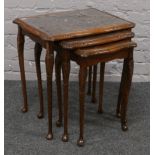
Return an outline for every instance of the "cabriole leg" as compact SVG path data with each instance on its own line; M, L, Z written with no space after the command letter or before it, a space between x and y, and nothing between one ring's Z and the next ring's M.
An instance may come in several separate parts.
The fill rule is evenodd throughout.
M22 29L18 26L18 31L17 40L18 56L19 61L20 73L21 76L22 90L24 100L24 104L22 109L21 109L23 113L27 112L28 110L27 96L26 85L25 74L24 59L24 39L25 41L24 36L22 33Z
M104 62L100 64L100 76L99 89L99 100L98 113L103 113L103 91L104 87L103 89L104 85L104 74L105 66L105 62Z
M35 43L35 53L34 51L35 58L36 70L38 82L38 91L40 102L40 108L39 112L37 116L39 117L37 118L43 118L44 114L43 98L43 93L42 84L41 73L40 60L42 49L41 45L39 43Z
M87 95L91 95L91 91L92 79L92 66L89 67L88 81L88 88Z
M62 64L63 80L63 91L64 99L63 97L64 103L63 102L64 106L64 133L62 137L62 141L67 142L69 138L68 135L68 89L69 85L68 87L69 81L70 65L70 59L69 52L67 51L63 51L62 58Z
M93 82L92 95L92 102L95 103L96 103L97 99L96 101L96 86L97 72L97 65L94 65L93 68Z
M84 109L85 93L85 88L87 73L87 68L82 66L80 66L79 77L79 108L80 108L79 112L80 120L79 118L80 129L80 133L79 138L77 142L77 143L79 146L83 146L84 144L84 137L83 139L84 135L83 137L84 131Z
M58 113L59 117L56 123L57 127L61 127L62 125L62 100L61 85L61 64L62 66L61 61L60 53L57 51L56 57L55 60L55 65L56 79L57 93L58 110Z
M47 92L48 108L48 133L46 138L49 140L51 140L53 138L52 127L52 77L53 73L54 57L54 51L50 42L47 42L46 45L46 59L45 57L46 66L47 82Z
M125 74L125 67L124 63L125 65L125 60L124 60L122 73L120 86L119 90L119 94L117 104L116 115L119 119L121 116L121 105L122 97L123 89L123 85L124 81L122 80L125 80L125 76L124 78Z
M129 94L132 81L133 69L134 64L133 59L133 49L131 49L129 50L129 54L128 58L125 59L124 65L125 69L123 71L125 75L124 74L123 87L122 97L121 106L121 122L122 130L124 131L128 130L127 119L127 109Z

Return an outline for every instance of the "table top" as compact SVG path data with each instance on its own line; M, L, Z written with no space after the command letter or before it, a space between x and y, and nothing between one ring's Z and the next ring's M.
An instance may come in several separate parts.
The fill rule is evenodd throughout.
M115 16L103 11L98 10L93 8L89 8L89 9L78 10L72 11L68 11L52 13L44 14L35 16L19 18L15 19L13 22L17 24L23 29L33 34L33 35L37 34L38 35L44 40L55 41L72 38L85 36L90 35L103 33L132 28L135 26L134 23L128 21Z

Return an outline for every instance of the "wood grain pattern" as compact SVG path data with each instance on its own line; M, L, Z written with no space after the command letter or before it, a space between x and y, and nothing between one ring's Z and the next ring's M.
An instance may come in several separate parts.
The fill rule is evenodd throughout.
M76 50L75 53L81 57L87 57L97 55L104 54L102 53L106 54L107 52L107 54L117 51L121 49L130 47L133 46L131 47L136 47L136 43L134 42L126 41L122 40L124 41L120 41L115 43L111 43L107 45L106 43L106 45L102 45L93 47L84 48Z
M78 143L79 147L84 144L84 140L83 136L84 132L84 108L85 86L85 82L87 71L87 67L90 66L120 58L126 60L125 67L126 76L124 78L127 83L123 82L122 89L125 90L121 99L121 115L122 129L125 130L127 126L126 121L126 117L127 103L129 91L131 83L132 74L133 66L133 48L137 45L130 40L134 35L131 31L135 24L110 14L106 12L91 8L87 9L73 11L69 11L58 13L50 13L42 15L29 17L19 18L15 19L13 22L18 25L18 40L17 38L18 50L19 62L21 73L22 86L24 101L24 105L23 112L26 112L28 109L27 101L26 86L24 64L24 57L23 53L24 49L24 35L26 35L46 49L46 59L45 57L47 80L47 89L48 111L48 130L47 139L49 140L53 138L52 127L52 80L54 60L54 50L56 50L56 44L63 40L68 41L73 41L69 44L71 49L71 44L74 42L74 48L77 48L77 50L65 50L61 47L63 79L64 81L63 85L64 97L64 133L62 137L62 141L68 141L68 88L70 65L70 60L74 60L78 64L80 65L79 80L79 86L80 94L79 92L80 120L80 133ZM61 89L58 83L61 80L59 75L60 73L60 66L56 66L58 80L57 83L58 87L56 88ZM59 116L61 122L62 112L60 112ZM68 39L79 38L79 40L70 40ZM61 100L59 100L59 106L61 106ZM111 33L117 33L121 33L120 35ZM59 98L61 95L59 91ZM99 100L102 101L101 97ZM91 38L84 38L89 37ZM94 47L87 47L92 46ZM35 61L39 62L38 60ZM39 68L38 71L39 74Z
M91 36L87 37L78 38L69 40L67 41L63 41L61 42L61 46L66 49L73 49L87 47L97 45L102 45L107 43L111 43L116 41L123 40L128 38L132 38L134 37L134 33L129 30L123 30L119 31L108 33L96 35Z
M98 47L98 46L90 48L87 48L87 51L96 51L99 49L104 52L99 52L99 54L94 53L94 55L91 53L89 56L87 53L87 57L83 57L83 53L81 51L85 51L85 49L81 49L77 50L76 51L71 53L71 59L77 62L80 66L80 70L79 83L80 83L79 88L79 94L80 113L79 111L80 119L80 133L78 141L78 146L83 146L84 144L84 136L83 138L84 130L84 92L85 84L83 83L85 80L85 76L84 74L88 72L83 69L86 68L91 65L95 65L100 62L101 63L101 67L100 74L101 75L100 80L99 97L99 101L98 112L102 112L103 111L102 106L103 84L104 77L104 70L105 62L119 58L121 58L125 59L124 67L123 71L124 77L123 75L121 94L121 102L120 100L121 106L121 122L122 130L125 131L128 129L126 116L127 110L127 106L130 88L132 79L133 69L133 48L136 47L136 43L135 43L131 41L120 41L115 43Z
M135 24L110 14L106 12L91 8L87 9L72 11L67 11L60 13L51 13L43 15L30 17L18 18L13 21L15 23L19 25L26 31L32 32L30 33L32 34L41 37L41 39L51 41L55 41L72 38L86 36L94 34L97 34L110 32L120 30L132 28L136 25Z

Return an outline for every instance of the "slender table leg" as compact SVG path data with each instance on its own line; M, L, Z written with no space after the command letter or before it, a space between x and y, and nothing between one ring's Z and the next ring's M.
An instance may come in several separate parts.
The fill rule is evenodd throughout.
M98 113L103 113L103 91L104 87L103 89L104 85L104 74L105 66L105 62L104 62L100 64L100 76L99 89L99 100Z
M116 115L119 119L121 116L121 107L122 95L123 91L122 93L123 89L123 85L124 81L122 81L126 79L124 77L126 73L125 72L125 58L124 60L122 73L120 86L119 90L119 94L117 104Z
M20 71L22 86L22 91L24 100L24 104L22 110L23 113L27 112L28 110L27 96L26 87L25 73L24 60L24 43L25 41L23 33L22 35L22 30L18 25L18 30L17 41L18 55L19 63Z
M79 146L83 146L84 144L84 137L83 139L84 135L83 137L84 131L84 108L85 92L85 86L87 74L87 68L82 66L80 66L79 77L79 104L80 108L79 112L80 120L79 118L80 129L80 133L79 138L77 142L77 143Z
M64 133L62 137L62 141L67 142L69 137L68 136L68 85L69 81L70 65L70 59L69 52L64 50L62 56L62 64L63 80L63 92L64 98L63 96L64 101L63 105L64 103Z
M61 127L62 125L62 100L61 85L61 57L60 52L57 51L56 57L55 60L55 70L56 74L54 75L56 75L56 79L57 93L57 98L58 100L57 99L58 105L58 109L59 117L56 123L57 127Z
M41 73L40 60L42 49L41 45L39 43L35 43L35 49L34 53L35 59L36 68L38 83L38 91L40 102L40 110L37 116L39 117L37 118L43 118L44 114L43 98L43 93L42 84Z
M126 60L125 58L124 67L125 67L124 71L125 73L123 74L125 74L123 82L123 89L124 90L122 93L121 110L121 122L122 130L124 131L128 130L127 120L126 116L127 112L127 107L129 94L132 81L133 69L134 65L133 58L133 49L130 49L129 52L129 56Z
M93 82L92 95L92 102L95 103L96 103L96 85L97 71L97 65L94 65L93 68Z
M53 138L52 127L52 77L53 73L54 57L54 50L53 50L51 42L46 42L46 56L45 61L46 65L47 81L47 91L48 107L48 133L46 138L49 140L51 140Z
M87 95L91 95L91 90L92 76L92 66L89 67L88 81L88 88Z

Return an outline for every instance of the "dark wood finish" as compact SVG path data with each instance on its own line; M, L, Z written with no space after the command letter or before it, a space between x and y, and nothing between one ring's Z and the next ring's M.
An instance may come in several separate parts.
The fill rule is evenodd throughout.
M104 55L111 53L111 54L117 50L130 47L131 46L136 44L133 42L129 42L129 40L122 40L124 41L119 41L119 45L118 42L106 44L107 45L103 45L91 47L79 49L74 52L81 57L86 58L89 56L89 57L97 55L98 55L102 54L100 55L106 54Z
M54 60L54 49L52 48L52 44L49 42L47 42L46 45L46 56L45 60L46 66L47 82L47 90L48 106L48 133L46 138L49 140L51 140L53 138L52 127L52 80Z
M131 49L127 49L129 50L129 54L127 58L124 61L124 68L123 73L124 71L123 75L124 73L124 80L122 82L122 88L123 86L121 93L121 102L120 100L121 106L121 118L122 130L124 131L128 130L127 120L126 116L127 110L128 99L131 85L132 81L133 69L134 65L133 58L133 48L129 48Z
M92 100L91 98L92 103L96 103L97 99L96 98L96 86L97 72L97 65L94 65L93 68L93 81L92 94Z
M19 26L18 32L17 41L18 47L19 63L21 75L22 86L24 102L24 106L22 110L24 112L26 112L28 109L27 99L26 86L25 76L24 61L23 51L24 41L24 35L28 35L28 36L33 38L30 38L36 42L40 41L39 42L38 44L40 44L41 42L41 46L45 47L47 49L46 52L46 59L45 57L47 76L47 90L48 96L47 94L48 102L48 130L47 139L49 140L53 138L52 127L52 75L53 71L54 57L53 53L54 51L52 43L47 41L45 42L41 41L39 37L35 40L36 36L35 37L28 32L24 32L22 28ZM40 62L39 54L38 53L36 54L37 60L36 59L37 65L36 63L37 70L38 82L40 101L40 112L38 115L39 119L41 117L43 117L43 99L41 85L41 78L38 76L41 76L39 72L38 66ZM40 47L36 47L35 51L41 50ZM38 46L40 45L36 45Z
M78 10L74 11L68 11L56 13L50 13L36 16L19 18L15 19L14 22L15 23L21 26L23 30L30 33L35 36L37 35L37 36L43 40L54 41L56 41L78 37L86 36L94 34L98 34L110 32L118 30L120 30L132 28L135 26L134 23L125 20L115 16L103 11L98 10L93 8L89 8L89 9Z
M23 49L24 43L24 35L30 37L33 41L38 43L46 49L46 59L45 57L46 64L47 80L48 116L48 132L47 139L52 139L53 136L52 131L52 81L54 58L53 54L54 50L56 41L65 40L73 38L91 36L101 34L105 34L118 31L129 30L135 26L132 22L127 21L115 16L105 12L96 9L90 8L88 9L80 10L63 12L59 13L50 13L42 15L22 18L16 18L13 22L19 25L18 34L18 40L17 38L18 46L19 62L21 73L22 86L24 101L24 106L23 110L25 113L28 109L27 103L26 86L25 78ZM98 54L90 56L90 53L85 51L90 49L85 49L84 55L81 56L79 49L72 55L70 51L71 57L74 60L84 68L88 66L95 65L100 62L104 59L104 61L108 61L119 58L127 58L128 54L124 52L125 47L121 50L115 47L113 48L121 51L118 53L115 53L112 48L108 54L105 52L103 56L100 52L100 57L98 52L92 51ZM67 123L68 96L68 88L69 68L69 62L68 60L62 63L62 67L64 75L63 74L64 83L63 87L67 92L64 93L64 134L63 138L66 142L68 139L68 133L67 129L68 121ZM99 48L95 47L97 51L102 52ZM64 61L69 58L66 56L64 56ZM105 51L109 49L104 48ZM67 55L69 53L63 52ZM89 59L86 58L89 56ZM67 69L67 73L65 72Z
M78 49L79 48L83 47L87 47L91 46L96 45L96 46L101 44L111 43L122 40L127 39L132 39L130 38L134 37L134 33L131 32L131 29L127 29L125 30L124 30L108 33L97 35L95 35L87 37L77 38L65 41L63 41L59 44L64 48L70 50ZM95 103L96 101L96 72L97 66L95 69L94 67L93 78L93 83L92 98L92 102ZM87 94L89 95L91 92L91 73L92 75L91 67L89 68L88 83L88 90Z
M88 47L90 46L104 44L113 42L125 39L134 37L134 33L132 33L130 29L126 29L128 30L123 30L109 33L105 34L103 34L87 37L77 38L66 41L62 41L60 44L63 48L67 49L72 50L83 47ZM92 98L92 102L95 103L96 101L96 72L97 66L95 69L94 67L93 78L93 83ZM90 95L91 91L91 73L92 75L91 67L89 68L88 83L88 95Z
M38 82L38 91L40 103L40 110L37 116L38 116L39 119L44 117L44 113L43 98L43 92L42 83L41 74L40 59L41 54L42 50L42 46L38 43L35 43L34 57L35 57L36 70Z
M62 100L61 85L61 68L62 66L60 49L58 50L57 51L57 52L55 60L55 71L56 79L57 93L57 97L58 101L57 99L58 105L58 117L59 117L56 123L57 127L61 127L62 125L62 115L63 117L62 112Z
M24 113L28 111L27 95L26 88L25 72L24 61L24 41L25 41L23 33L22 35L22 30L18 25L18 29L17 42L18 54L19 64L21 77L22 87L23 96L24 100L24 104L22 109L22 113L23 111Z
M92 66L89 67L88 81L88 88L87 95L91 95L91 90L92 76Z
M102 45L104 44L113 42L126 39L128 38L132 38L134 37L134 33L130 31L132 30L130 29L126 29L128 30L124 30L113 32L102 34L94 35L87 37L77 38L71 39L67 41L62 41L60 44L63 48L68 49L74 49L86 47L97 45Z
M125 59L127 63L125 63L125 69L124 73L127 73L125 77L122 90L124 90L122 94L121 109L121 119L122 129L125 131L127 127L126 112L127 108L127 104L129 89L129 84L131 84L132 61L131 54L132 56L133 52L131 49L137 45L133 42L129 40L125 40L123 41L119 41L112 44L103 45L87 48L85 48L79 49L73 52L69 52L71 57L70 56L71 60L75 61L80 65L79 78L79 94L80 114L80 135L78 140L78 144L79 146L83 146L84 144L84 140L83 136L84 130L84 98L85 84L86 72L87 74L86 68L91 65L95 65L100 62L102 64L101 66L101 70L100 75L101 73L100 81L99 100L99 104L98 111L102 113L102 98L103 90L104 70L105 62L116 59L120 59L121 58ZM124 82L127 81L128 85ZM66 92L66 89L64 89L64 92ZM67 104L67 103L68 102L64 103ZM94 51L94 56L93 54Z
M63 80L63 89L64 101L63 105L64 103L64 133L62 137L62 140L65 142L67 142L69 137L68 136L68 88L69 84L68 86L69 81L70 65L70 53L68 51L64 50L62 53L62 64Z
M124 64L123 67L122 73L120 86L119 91L118 99L117 104L116 115L119 119L121 116L121 103L123 88L123 84L124 82L122 81L126 79L124 77L126 73L125 72L125 58L123 64Z
M118 51L121 57L119 58L127 57L128 53L125 53L125 55L120 52L123 52L124 54L124 51L120 51L120 49L127 48L136 44L132 42L130 42L127 40L123 41L115 42L113 44L111 43L107 45L95 46L97 47L89 48L85 48L75 51L76 55L74 60L76 61L80 60L81 62L81 57L83 58L82 61L83 59L82 65L85 65L84 61L85 63L88 56L89 57L91 57L87 60L92 62L90 58L94 59L94 62L96 61L96 57L95 59L92 53L92 51L94 51L95 50L94 56L95 55L99 58L103 59L102 56L103 54L104 60L106 56L105 56L106 54L109 60L109 53L116 54L117 56L119 55L115 52ZM65 63L66 63L66 68L67 69L63 68L63 76L67 76L64 81L64 134L62 138L63 141L68 141L68 130L67 132L68 126L67 128L68 120L68 85L67 78L69 78L69 71L68 71L70 67L68 66L70 61L69 51L63 50L62 53L62 62ZM94 69L93 86L92 97L93 101L95 101L96 93L95 95L96 89L96 81L97 69L97 65L94 63ZM101 89L103 89L103 85L101 82L100 95L99 101L100 99L100 101L98 109L100 113L102 110L102 99L101 95L103 91ZM112 61L116 57L114 54L114 58L110 57ZM99 49L98 53L97 54L97 50L94 48ZM103 48L102 51L103 50L101 54L101 47ZM85 52L81 52L82 49ZM98 59L97 60L97 62L100 62L101 60L98 61ZM101 76L101 77L103 81L103 76ZM86 56L85 54L88 54L86 58ZM87 65L91 64L90 63L86 64ZM66 56L66 55L68 55L67 59ZM79 54L79 59L77 59L78 57ZM84 125L80 125L81 127ZM80 61L79 66L81 63ZM80 130L83 131L83 129ZM84 58L83 56L84 54ZM104 74L103 72L102 74ZM71 53L72 55L72 52ZM89 55L90 53L90 56ZM103 68L102 69L103 71Z
M79 105L80 119L79 118L80 130L79 138L77 142L77 143L79 146L83 146L84 144L83 133L84 135L84 105L85 91L85 87L87 72L87 68L82 66L80 66L79 77Z
M103 89L104 85L104 74L105 66L105 62L101 62L103 63L100 63L100 76L99 89L99 100L98 113L103 113L103 91L104 87Z

